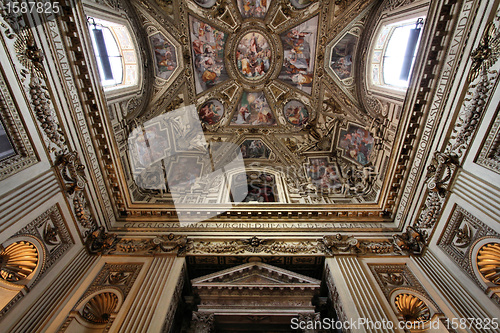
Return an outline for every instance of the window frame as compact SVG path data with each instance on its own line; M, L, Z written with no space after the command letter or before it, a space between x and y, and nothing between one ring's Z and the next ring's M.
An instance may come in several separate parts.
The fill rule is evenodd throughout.
M373 93L384 96L392 96L393 99L404 99L407 90L411 83L411 79L414 72L412 67L408 83L408 87L400 87L385 83L383 76L383 61L386 49L396 27L406 25L410 22L415 22L420 18L424 18L424 26L420 34L419 43L416 49L415 58L417 58L422 45L422 39L428 14L428 1L414 3L412 6L405 6L398 10L391 12L383 12L387 14L381 16L385 17L379 21L375 28L375 33L369 44L369 50L365 70L367 90ZM391 27L393 31L390 31L382 49L375 47L384 28ZM373 71L377 66L380 84L373 81ZM379 62L373 62L375 52L381 51Z
M143 87L144 68L140 65L144 62L134 33L130 22L118 13L112 13L108 11L108 8L90 6L86 1L83 9L85 17L91 17L117 25L122 26L126 29L131 44L133 48L125 51L134 50L136 69L136 79L134 84L123 84L107 87L103 86L101 82L101 78L98 65L93 46L93 40L91 36L90 26L89 22L85 22L87 30L86 32L88 39L87 50L94 62L93 70L96 81L103 90L108 100L119 98L135 93ZM123 65L124 78L122 79L125 80L125 73L126 69ZM112 32L113 36L116 41L116 35Z

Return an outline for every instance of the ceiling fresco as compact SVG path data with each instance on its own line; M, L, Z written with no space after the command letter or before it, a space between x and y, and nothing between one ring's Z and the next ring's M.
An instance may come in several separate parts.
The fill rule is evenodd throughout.
M364 109L362 101L357 99L358 93L356 64L363 53L356 49L374 2L251 0L215 1L181 1L145 0L135 4L140 21L149 40L152 61L155 78L146 108L129 120L132 129L128 138L117 136L118 147L128 140L130 149L120 152L127 185L129 202L144 207L161 204L166 209L174 204L170 187L179 185L179 180L169 180L170 169L158 159L148 164L152 156L162 156L167 149L170 155L183 154L176 163L196 177L210 164L219 165L221 160L230 161L240 156L244 165L243 170L234 170L208 192L192 190L185 200L201 206L217 203L233 203L231 181L239 177L247 180L246 193L239 205L255 207L274 206L328 205L332 209L364 210L368 207L377 208L380 216L385 215L383 201L388 192L387 174L391 172L390 161L394 159L401 105L382 104L378 112ZM160 134L167 126L162 115L192 105L196 110L209 157L197 158L195 153L179 149L175 143L180 124L169 133ZM147 144L135 146L129 140L138 140Z

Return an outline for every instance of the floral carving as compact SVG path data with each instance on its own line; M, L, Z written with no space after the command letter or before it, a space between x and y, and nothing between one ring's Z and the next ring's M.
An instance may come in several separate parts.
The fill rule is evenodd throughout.
M471 54L472 66L469 75L468 80L471 82L475 80L481 73L489 68L497 61L500 54L500 44L499 31L492 22L486 27L485 32L479 45Z
M92 217L89 211L88 211L86 199L83 191L86 185L87 180L86 179L83 171L85 168L80 161L76 152L68 152L62 151L57 154L55 163L58 167L61 175L66 185L66 189L69 197L73 199L74 212L81 226L87 229L91 229L95 226L95 222Z

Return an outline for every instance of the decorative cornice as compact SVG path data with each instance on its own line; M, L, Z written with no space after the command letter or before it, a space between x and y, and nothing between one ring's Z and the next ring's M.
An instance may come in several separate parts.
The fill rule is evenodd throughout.
M151 255L163 253L175 254L180 256L212 254L223 255L249 255L260 254L283 255L371 255L375 254L392 255L399 255L420 254L423 248L422 233L410 227L405 233L393 235L394 238L364 239L346 235L328 235L316 240L306 239L264 239L256 236L246 239L211 240L194 238L189 238L185 235L168 234L151 238L130 238L107 233L102 227L92 232L88 237L87 248L92 254L116 254Z

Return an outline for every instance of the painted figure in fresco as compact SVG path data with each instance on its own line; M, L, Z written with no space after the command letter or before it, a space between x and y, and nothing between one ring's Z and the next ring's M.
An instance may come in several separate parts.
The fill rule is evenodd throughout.
M222 111L221 106L217 105L214 102L210 101L206 103L200 108L199 114L200 120L201 120L209 125L212 125L216 123L220 120Z
M238 48L236 53L237 63L237 67L244 76L249 79L257 79L263 76L269 70L271 51L268 43L264 36L258 33L249 33L243 37L238 45Z
M243 18L248 18L253 17L262 19L266 15L268 7L268 0L238 0L238 5Z
M369 131L360 127L350 125L347 131L342 131L339 143L339 146L342 147L345 151L346 156L356 161L362 165L367 165L369 161L369 157L374 145L374 139Z
M313 18L289 30L281 35L284 53L283 66L279 78L289 84L310 94L313 80L313 73L318 16Z
M342 80L348 78L352 76L352 59L357 41L357 37L349 33L348 33L337 43L333 49L330 63L332 69L338 77Z
M206 23L193 18L191 18L191 29L193 57L193 62L196 74L195 77L197 94L214 86L226 78L224 63L224 46L226 37L224 33L212 27Z
M297 126L301 126L305 124L308 120L309 116L308 112L305 106L302 103L293 101L286 104L285 116L288 121L292 124Z
M156 66L158 73L157 75L163 79L168 79L177 66L175 50L174 46L163 36L159 32L155 35L150 37L151 44L152 44L156 62Z
M270 154L270 151L261 140L245 140L242 144L240 148L241 148L242 157L245 158L268 158Z
M248 193L246 197L242 202L248 202L255 201L260 203L271 202L276 202L277 198L274 189L274 177L271 175L265 173L261 173L257 179L253 179L247 176L248 189Z
M232 124L237 125L261 125L266 126L275 125L275 120L272 112L263 93L250 93L244 92L240 101L238 108L233 117Z
M342 189L342 182L336 171L336 167L332 164L328 162L327 158L316 158L310 160L310 164L308 165L306 169L309 180L316 189L329 192L340 193Z

